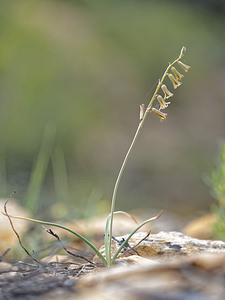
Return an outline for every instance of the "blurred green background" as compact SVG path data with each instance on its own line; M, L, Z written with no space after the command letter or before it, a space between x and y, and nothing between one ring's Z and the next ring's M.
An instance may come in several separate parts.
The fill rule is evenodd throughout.
M177 90L167 111L168 115L166 121L160 123L158 117L153 115L148 119L130 158L119 188L116 208L128 210L135 208L151 213L152 209L158 208L185 216L198 216L212 204L213 200L203 178L211 169L219 150L218 146L225 135L225 11L223 1L169 1L67 0L1 0L0 7L0 197L8 197L11 191L16 190L18 201L43 217L63 218L67 217L78 218L100 213L107 213L115 179L139 121L139 105L149 101L148 93L153 93L157 83L169 62L177 57L183 44L187 49L184 60L192 69L186 74L181 87Z

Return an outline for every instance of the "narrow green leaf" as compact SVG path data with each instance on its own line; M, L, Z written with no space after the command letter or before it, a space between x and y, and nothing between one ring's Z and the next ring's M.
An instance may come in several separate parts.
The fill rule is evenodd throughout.
M8 215L11 218L19 219L29 221L35 223L37 223L45 225L57 227L67 231L73 234L79 238L84 242L90 247L94 250L94 251L99 257L103 262L106 267L107 265L107 263L104 257L96 247L89 241L84 237L78 233L70 229L69 228L59 224L45 221L39 220L23 217ZM4 213L1 213L6 216L8 216Z
M34 213L37 206L37 203L40 192L44 178L46 174L47 169L51 153L55 137L56 132L56 128L54 124L50 123L46 125L38 157L32 172L26 199L25 207L32 213Z
M133 231L132 232L127 238L121 245L114 255L112 259L112 264L114 263L117 257L123 248L128 242L133 235L142 227L148 223L153 221L157 219L161 216L162 212L162 210L158 215L147 220L143 222Z

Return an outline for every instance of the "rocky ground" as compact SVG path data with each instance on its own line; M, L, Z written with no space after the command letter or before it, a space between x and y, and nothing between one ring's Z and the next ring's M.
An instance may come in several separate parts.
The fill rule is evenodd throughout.
M147 235L143 231L134 235L121 256L113 267L109 269L104 268L96 258L84 263L78 262L76 258L67 256L55 256L43 261L30 263L20 262L11 264L4 261L4 255L1 256L0 269L0 299L13 299L42 300L67 298L67 300L100 299L126 299L136 300L140 299L169 300L183 299L192 300L216 300L225 298L225 243L220 241L201 240L189 237L178 232L163 232ZM120 242L126 236L119 236L113 242L113 252L117 249ZM100 249L104 255L104 246Z

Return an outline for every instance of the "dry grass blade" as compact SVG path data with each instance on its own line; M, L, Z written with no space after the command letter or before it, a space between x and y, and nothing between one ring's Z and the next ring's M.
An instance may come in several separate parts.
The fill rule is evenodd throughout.
M132 220L138 225L138 223L134 216L126 212L120 212L127 216Z

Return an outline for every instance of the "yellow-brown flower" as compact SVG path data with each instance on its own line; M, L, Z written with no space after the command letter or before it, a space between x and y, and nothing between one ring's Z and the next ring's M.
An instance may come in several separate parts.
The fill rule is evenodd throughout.
M182 69L186 72L188 72L188 71L191 67L187 65L180 61L178 61L178 63Z
M167 108L170 103L171 102L165 102L165 101L162 97L161 95L157 95L157 99L160 105L160 109L163 109Z
M174 67L172 67L171 70L175 76L176 80L180 80L185 76L183 75L177 71L178 70Z
M167 113L164 113L159 110L155 108L152 108L151 110L154 114L158 115L161 119L161 121L165 119L166 119Z
M167 74L173 85L174 89L175 89L181 85L182 83L177 80L172 74Z
M173 96L173 95L167 88L165 84L164 83L161 87L161 88L164 93L164 99L167 99Z

